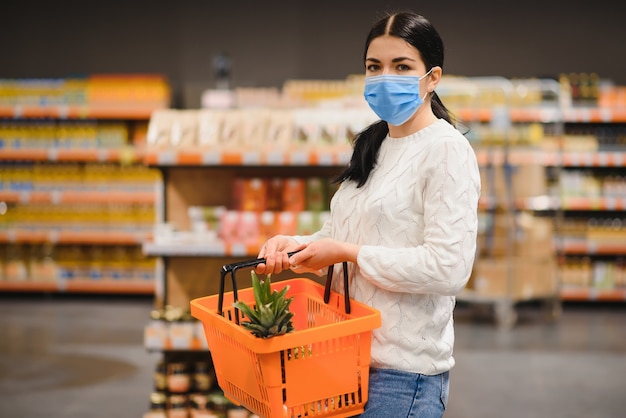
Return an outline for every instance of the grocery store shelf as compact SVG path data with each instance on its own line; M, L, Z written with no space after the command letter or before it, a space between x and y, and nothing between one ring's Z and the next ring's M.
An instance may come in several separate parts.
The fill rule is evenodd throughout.
M105 191L101 192L87 191L52 191L48 192L30 191L22 191L18 192L10 191L0 191L0 200L9 203L22 203L20 204L33 203L62 204L77 203L95 203L102 204L109 203L132 204L153 204L156 198L154 192L111 192Z
M587 211L591 210L608 211L622 211L626 209L626 198L610 197L600 197L594 198L578 197L562 198L562 209L567 210L572 210Z
M72 281L66 281L64 285L64 291L72 293L110 293L133 294L153 294L155 290L155 284L151 282L114 281L78 280L74 280Z
M67 119L103 119L144 120L149 119L153 111L157 109L165 108L165 105L161 103L156 103L151 106L129 106L123 103L118 106L66 106L62 105L52 106L24 106L20 105L8 106L0 106L0 117L19 118L44 118Z
M0 281L0 292L55 292L59 290L59 283L43 282L19 281Z
M241 243L209 242L203 243L157 243L148 241L143 243L142 249L145 255L152 256L177 257L211 257L232 256L236 257L253 256L259 253L259 245L248 245Z
M17 230L0 231L0 243L18 242L23 243L45 243L68 244L85 244L108 245L137 245L149 238L151 234L143 233L109 232L91 231L76 232L72 231L45 231L39 230L35 231Z
M0 161L39 161L72 162L136 162L143 160L143 151L131 148L125 149L70 149L48 148L46 149L0 149Z
M567 167L623 167L626 162L626 152L606 151L600 151L596 152L565 152L560 155L555 155L554 160L550 161L546 160L546 163L550 162L554 165L561 165Z
M267 166L323 166L346 165L351 157L350 152L344 151L302 151L286 152L238 151L193 151L174 150L155 151L147 151L144 161L147 165L164 166L216 166L220 165Z
M584 240L571 240L565 239L560 246L561 251L565 254L570 255L626 255L626 242L612 243L595 242Z
M548 151L544 151L540 149L510 149L506 151L501 149L476 149L476 155L479 165L483 166L488 164L501 165L506 161L512 165L538 164L548 166L581 167L623 167L626 163L626 152L614 151L600 151L578 152L566 151L562 152Z
M613 123L626 122L626 108L596 107L578 107L564 109L554 106L548 106L545 107L511 108L508 113L510 120L514 122L535 122L539 121L544 123L555 122L594 122ZM493 107L486 108L465 108L454 111L463 121L490 122L494 117L494 112Z
M559 107L539 107L517 108L512 108L508 110L508 116L512 122L534 122L538 121L547 122L553 122L560 121L563 116ZM492 107L486 107L482 108L462 108L455 112L463 121L480 122L487 122L491 121L498 110L496 110ZM506 109L503 105L502 109Z
M626 122L626 108L596 107L581 107L579 108L571 108L563 110L564 116L564 120L567 122L596 122L613 123Z
M622 302L626 301L626 289L605 289L583 288L562 288L560 292L561 299L565 301L603 301L608 302L613 301L618 302Z
M153 294L155 290L154 282L111 281L97 281L88 279L80 280L65 281L61 280L55 283L48 282L8 281L0 281L0 292L56 292L79 293L105 293L128 294Z

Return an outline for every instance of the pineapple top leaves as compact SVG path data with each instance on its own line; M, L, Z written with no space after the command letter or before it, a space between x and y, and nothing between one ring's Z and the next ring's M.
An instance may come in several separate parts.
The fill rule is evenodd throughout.
M270 274L264 280L260 280L253 269L251 273L253 291L255 299L255 306L251 307L241 300L234 303L234 307L240 310L250 320L241 322L242 326L252 332L253 335L260 338L267 338L295 331L291 320L294 314L288 310L293 298L293 297L286 298L286 293L290 286L286 286L279 291L272 291L271 288Z

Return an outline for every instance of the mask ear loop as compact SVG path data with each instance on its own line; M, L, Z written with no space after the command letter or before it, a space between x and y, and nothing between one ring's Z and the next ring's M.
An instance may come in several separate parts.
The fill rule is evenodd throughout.
M429 76L432 72L435 67L436 69L436 66L433 66L429 71L419 78L419 81ZM427 90L423 97L420 98L422 99L420 100L425 101L426 97L432 92Z
M433 65L429 71L419 78L420 81L430 75L435 67Z

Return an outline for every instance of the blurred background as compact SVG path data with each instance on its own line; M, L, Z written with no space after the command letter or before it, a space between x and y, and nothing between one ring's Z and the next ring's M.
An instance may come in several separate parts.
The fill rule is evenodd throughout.
M438 2L392 1L157 1L57 2L4 0L0 6L0 34L4 40L0 61L0 416L188 418L253 416L222 396L201 321L189 314L190 301L219 292L219 271L223 265L256 257L260 243L275 233L304 234L315 231L328 216L329 202L337 186L332 181L351 158L351 137L376 119L363 100L363 43L371 25L388 11L414 10L431 20L446 45L445 75L437 91L474 148L481 171L478 248L473 274L457 301L455 358L447 418L620 417L626 406L626 68L626 25L617 1ZM238 288L250 287L249 274L241 272ZM278 281L294 276L285 272L274 279Z
M201 90L215 86L213 59L225 52L232 62L232 84L238 87L281 86L286 79L337 79L363 71L362 58L365 37L372 23L385 12L406 9L414 10L430 19L443 37L446 48L445 73L465 76L556 77L561 73L594 72L619 84L626 83L623 40L626 32L615 0L600 0L594 3L530 0L514 7L494 0L475 3L461 1L416 3L411 1L339 1L323 0L313 3L301 1L239 2L194 0L176 3L167 1L125 1L93 2L87 8L82 2L72 1L57 4L43 1L27 2L8 0L3 3L4 23L0 30L6 42L0 73L1 77L66 77L72 75L99 73L160 73L166 75L172 85L175 107L198 107Z

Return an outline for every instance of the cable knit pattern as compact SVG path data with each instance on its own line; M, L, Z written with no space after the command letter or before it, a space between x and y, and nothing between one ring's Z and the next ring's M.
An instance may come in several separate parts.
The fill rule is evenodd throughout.
M377 164L363 188L356 188L355 182L344 182L331 201L331 216L321 230L313 235L295 237L298 241L305 242L327 237L361 245L356 266L350 265L351 297L380 310L382 317L382 327L373 331L372 352L372 366L433 375L449 370L454 365L453 350L454 338L453 323L454 295L464 287L470 275L476 251L477 205L480 192L480 179L475 153L465 137L444 120L440 119L421 131L405 138L386 138L381 147Z

